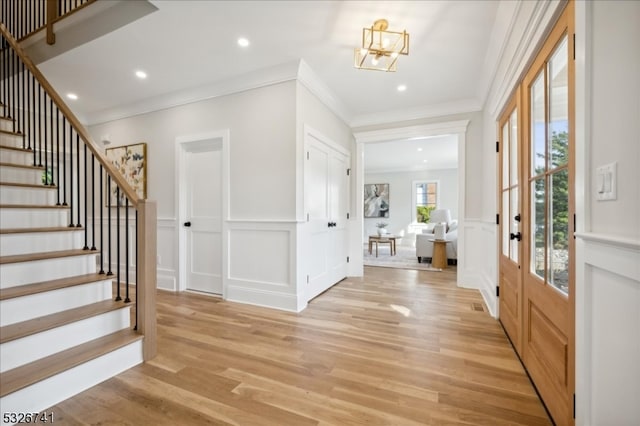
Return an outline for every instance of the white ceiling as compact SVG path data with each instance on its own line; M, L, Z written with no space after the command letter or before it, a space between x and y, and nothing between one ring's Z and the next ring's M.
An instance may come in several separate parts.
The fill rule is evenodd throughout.
M364 145L364 161L366 173L402 172L411 171L458 168L458 162L457 135L444 135L425 138L375 143L368 143Z
M75 92L80 98L69 105L80 117L100 117L103 113L134 105L142 105L147 100L164 95L215 84L269 67L303 59L344 106L350 125L370 123L373 117L402 117L403 112L431 111L453 106L460 112L481 109L492 70L487 68L488 58L495 49L490 49L499 2L487 0L430 1L183 1L151 0L158 10L130 24L47 61L40 65L45 75L61 93ZM353 67L353 50L360 44L362 28L381 18L387 18L391 30L407 30L411 35L409 57L400 56L397 73L358 70ZM251 43L249 48L241 49L235 41L241 36L247 37ZM143 69L150 76L142 82L134 76L135 69ZM405 83L407 90L401 93L395 89Z

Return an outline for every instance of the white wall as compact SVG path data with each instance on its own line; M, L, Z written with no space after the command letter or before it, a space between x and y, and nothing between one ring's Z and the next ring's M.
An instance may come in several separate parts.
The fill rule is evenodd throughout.
M158 252L160 259L158 266L158 285L162 288L176 291L179 272L177 249L180 226L176 201L176 138L230 129L230 186L228 227L228 247L229 269L227 295L229 299L296 311L296 273L291 259L295 259L296 187L296 81L281 83L118 120L89 127L95 140L101 140L102 135L108 134L113 146L142 142L147 142L148 167L147 178L148 198L158 202ZM247 234L256 240L254 245L247 242Z
M376 234L376 223L383 221L389 224L387 228L390 233L403 237L400 241L401 245L415 247L415 233L421 231L412 223L413 197L413 182L421 180L439 181L439 208L447 208L451 210L452 219L458 219L458 169L442 169L440 170L429 170L406 172L380 173L364 173L364 184L377 183L389 183L390 205L389 218L364 218L364 236L366 241L367 236Z
M640 315L640 184L640 80L640 3L623 1L576 2L576 32L579 39L576 47L577 135L577 207L576 306L576 375L577 425L624 425L640 423ZM595 195L595 167L617 161L618 169L617 201L597 201Z

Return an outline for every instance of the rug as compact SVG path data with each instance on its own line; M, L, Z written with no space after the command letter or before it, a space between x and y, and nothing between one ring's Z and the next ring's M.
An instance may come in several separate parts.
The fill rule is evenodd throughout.
M363 262L365 266L386 267L390 268L409 269L437 272L441 272L443 269L433 268L429 263L418 263L415 253L415 248L402 246L398 245L396 249L396 255L390 256L389 244L380 244L378 250L378 257L375 256L375 246L370 256L368 249L368 245L364 243L363 250Z

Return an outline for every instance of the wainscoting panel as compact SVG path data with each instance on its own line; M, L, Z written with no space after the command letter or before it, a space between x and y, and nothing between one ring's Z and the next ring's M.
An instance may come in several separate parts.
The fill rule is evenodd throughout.
M226 298L234 301L293 311L297 311L296 304L296 271L295 267L296 227L296 222L256 222L230 221L228 227L228 270Z
M464 262L458 264L458 285L467 288L478 289L481 293L491 315L497 318L497 301L496 297L497 275L497 227L494 222L476 219L465 219L461 225L465 240L465 244L463 256Z
M619 425L636 424L640 418L640 405L637 400L640 393L640 288L640 241L632 241L592 234L578 234L577 258L583 257L584 263L577 263L576 296L576 344L577 348L576 371L576 398L578 406L584 408L577 410L586 417L577 420L577 424L602 424Z

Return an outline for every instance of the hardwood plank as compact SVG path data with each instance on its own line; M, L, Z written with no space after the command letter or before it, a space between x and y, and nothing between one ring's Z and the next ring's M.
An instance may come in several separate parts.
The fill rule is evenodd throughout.
M174 424L181 416L193 424L278 424L361 425L366 424L425 425L551 425L547 415L499 323L476 306L484 304L478 291L458 288L455 283L455 266L440 273L365 267L365 278L348 278L312 301L306 310L298 314L239 304L192 293L157 292L158 356L153 359L49 409L70 419L94 424L101 423L138 424L144 413L149 412L154 424Z
M94 274L88 274L52 280L0 289L0 300L4 300L34 294L70 287L76 286L109 279L110 278L103 274L92 273Z
M2 385L0 391L0 398L4 396L49 377L79 365L87 361L117 349L144 337L132 330L126 329L85 343L8 371L1 373ZM58 415L56 414L54 420L57 424Z
M87 305L21 322L5 326L0 328L0 343L3 343L44 331L87 318L129 306L129 304L121 301L106 300Z
M66 205L41 205L37 204L33 205L29 204L0 204L0 208L6 208L29 209L70 209L70 206Z
M0 264L4 264L24 262L59 258L66 257L89 255L99 254L99 251L86 250L80 249L74 249L70 250L65 250L33 253L14 255L4 256L0 257ZM73 230L78 228L69 228Z

